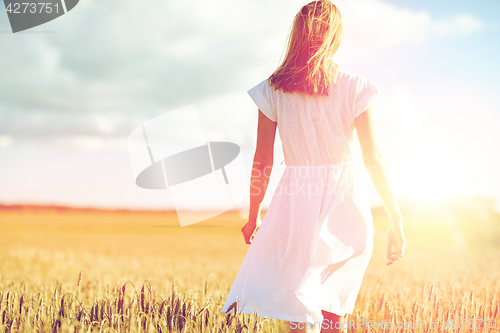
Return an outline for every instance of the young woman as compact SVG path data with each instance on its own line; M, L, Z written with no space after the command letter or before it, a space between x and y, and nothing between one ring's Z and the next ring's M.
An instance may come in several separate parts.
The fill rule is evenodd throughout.
M395 197L391 188L379 149L374 138L372 122L372 99L379 91L372 82L361 76L346 72L331 60L339 46L342 34L342 21L338 9L328 0L318 0L305 5L295 17L284 62L270 77L251 89L249 93L259 109L257 143L252 172L249 220L241 230L250 247L222 310L226 312L237 300L239 312L290 321L291 332L341 332L348 326L347 315L352 313L365 271L372 254L373 242L373 225L369 201L358 172L354 166L353 134L356 129L362 150L362 158L389 217L390 225L387 231L387 264L390 265L402 258L405 248L402 217ZM282 140L286 167L264 219L260 221L261 203L264 197L273 163L273 151L276 127Z

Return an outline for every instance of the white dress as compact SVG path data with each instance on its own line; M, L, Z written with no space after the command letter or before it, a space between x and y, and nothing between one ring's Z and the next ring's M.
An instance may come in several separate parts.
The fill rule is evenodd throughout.
M329 96L312 96L300 93L285 93L270 86L267 79L248 91L257 106L267 117L276 122L283 146L286 168L273 196L267 213L250 247L221 312L226 312L233 302L238 301L238 310L243 313L256 314L263 317L299 322L322 322L321 309L340 315L352 314L365 271L372 254L373 244L373 222L366 190L354 165L353 135L355 118L367 109L373 97L378 94L378 89L370 80L338 68L336 83L329 87Z

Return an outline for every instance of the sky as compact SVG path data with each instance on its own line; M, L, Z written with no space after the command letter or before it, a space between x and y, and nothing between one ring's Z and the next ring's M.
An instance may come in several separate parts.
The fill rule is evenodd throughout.
M248 191L251 163L255 147L258 110L246 92L270 75L279 64L284 52L286 38L294 16L306 1L153 0L146 2L81 0L73 10L51 22L13 35L4 7L0 8L0 204L51 204L84 207L146 209L172 209L172 195L167 190L150 190L137 187L129 155L128 136L133 130L152 118L189 105L196 105L206 141L226 141L238 144L246 167L248 183L239 190ZM370 79L382 91L376 101L376 132L398 198L412 197L432 201L458 196L482 196L496 199L500 208L500 159L498 152L500 113L500 2L495 0L458 1L454 0L334 0L343 17L344 35L334 61L342 68ZM264 206L268 205L284 168L281 142L278 136L275 146L275 164ZM184 145L189 123L171 129L172 144ZM372 205L379 205L380 201L365 175ZM249 194L237 207L248 207Z

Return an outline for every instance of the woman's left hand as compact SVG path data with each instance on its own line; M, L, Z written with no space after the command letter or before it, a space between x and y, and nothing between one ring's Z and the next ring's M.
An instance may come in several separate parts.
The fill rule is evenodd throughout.
M260 226L262 222L259 218L255 221L249 221L241 228L246 244L251 244L254 238L256 233Z

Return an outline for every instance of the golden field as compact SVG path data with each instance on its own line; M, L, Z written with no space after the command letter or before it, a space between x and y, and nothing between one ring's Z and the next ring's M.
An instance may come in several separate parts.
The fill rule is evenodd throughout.
M228 212L198 224L181 228L174 212L147 212L103 211L87 209L13 208L4 207L0 212L0 332L288 332L287 322L241 314L224 315L220 311L248 249L239 230L246 221L239 212ZM385 265L385 227L388 222L380 211L374 210L375 236L374 253L363 282L354 311L349 320L359 324L348 332L500 332L500 272L499 220L496 215L476 219L465 214L421 216L415 213L405 221L407 248L404 259L389 267ZM389 330L387 322L391 322L394 328Z

